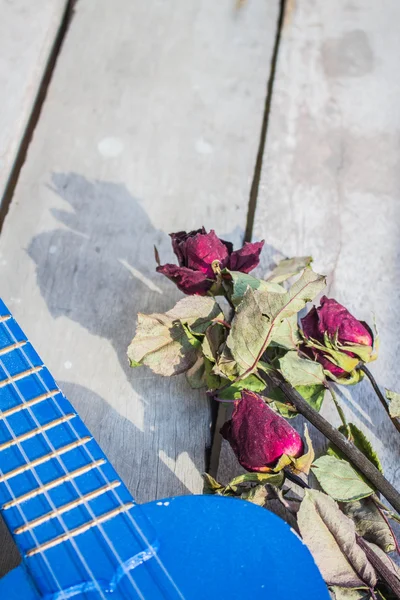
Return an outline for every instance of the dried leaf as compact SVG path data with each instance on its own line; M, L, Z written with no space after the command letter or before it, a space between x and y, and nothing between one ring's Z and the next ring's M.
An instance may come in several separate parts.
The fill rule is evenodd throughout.
M291 316L291 317L283 319L279 326L274 328L271 338L271 344L285 349L292 350L298 347L302 340L299 330L297 313Z
M311 255L306 257L301 257L289 258L281 260L278 264L273 270L267 279L267 281L278 283L280 283L299 273L307 267L311 266L312 259Z
M301 386L306 386L323 385L325 381L325 377L323 369L320 363L300 357L296 351L289 351L279 361L280 370L285 379L294 387Z
M207 384L205 374L205 364L203 356L199 356L194 365L187 370L185 375L187 380L189 384L192 389L198 389L206 386Z
M295 473L303 473L307 475L309 474L310 469L315 457L315 453L312 444L311 438L310 438L307 425L305 423L304 428L304 436L306 440L307 444L307 451L301 456L297 458L292 459L293 469Z
M155 373L166 376L175 375L186 371L196 362L198 355L196 347L196 334L203 334L213 319L222 316L221 310L213 298L196 296L190 296L179 301L174 308L164 314L153 313L149 315L139 313L136 334L128 349L128 355L132 366L146 365L152 369Z
M252 483L257 483L265 485L267 483L276 486L280 487L284 481L284 477L283 473L269 473L251 472L236 477L232 479L226 487L232 490L237 491L238 486L245 484Z
M259 289L265 291L269 291L277 293L286 293L286 289L276 283L268 282L255 278L251 275L240 272L230 271L226 270L223 271L223 275L228 274L231 279L230 286L231 301L236 306L241 302L248 287L254 290Z
M260 358L260 354L265 339L271 327L268 319L263 316L255 297L255 292L250 288L248 288L238 308L232 323L232 327L227 340L227 345L231 352L233 359L237 362L239 374L251 373Z
M213 323L206 330L202 345L202 351L205 357L211 361L216 362L220 349L222 345L225 341L226 335L226 327L219 323Z
M389 412L391 417L394 418L400 418L400 394L390 390L386 389L385 390L387 399L389 400Z
M327 585L353 588L366 586L374 587L377 580L375 572L364 552L358 545L356 541L355 523L342 513L334 500L321 492L314 490L307 490L299 510L297 518L302 538L311 552L318 567Z
M265 508L272 512L279 517L286 521L297 533L299 530L296 517L300 503L296 501L286 499L282 491L269 484L265 484L266 495L264 503Z
M224 487L210 475L208 473L204 473L202 474L203 480L203 494L217 494L221 492L224 488Z
M343 512L352 519L355 523L357 533L367 541L371 542L381 547L384 552L388 553L394 551L396 547L394 538L389 526L374 502L371 498L365 498L358 501L343 504Z
M359 475L347 461L339 459L330 455L325 455L316 460L312 466L313 472L324 491L328 494L335 500L342 502L349 502L361 499L371 495L374 491Z
M239 375L249 374L257 368L257 364L265 350L278 333L283 321L298 313L301 309L321 291L325 285L325 278L315 273L308 267L287 293L266 292L260 289L254 291L248 288L238 308L232 323L232 328L227 339L227 345L231 352L233 359L237 362Z
M296 314L305 307L306 303L312 300L322 291L326 284L326 278L314 272L310 268L306 268L301 276L291 287L285 294L278 294L271 292L264 292L260 290L256 290L255 294L261 310L263 314L269 317L275 325L284 319Z

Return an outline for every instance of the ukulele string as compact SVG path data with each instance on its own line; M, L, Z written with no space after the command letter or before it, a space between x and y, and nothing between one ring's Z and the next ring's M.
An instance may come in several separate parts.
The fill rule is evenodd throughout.
M102 599L106 600L106 597L102 589L73 537L68 536L69 530L64 520L61 515L57 515L57 509L46 489L44 489L44 494L57 518L80 560L86 569L90 579L92 580ZM66 476L69 472L61 457L56 453L56 449L45 431L41 432L50 450L56 454L55 458L63 471ZM115 548L105 531L102 523L97 523L97 527L119 564L123 564L121 558ZM10 381L12 386L19 397L22 403L26 405L26 410L37 427L41 427L40 423L31 409L26 403L25 399L14 381ZM82 504L89 513L92 519L96 521L96 516L89 504L82 495L74 479L69 480L80 500L83 500ZM7 422L7 429L22 453L25 460L29 463L29 459L11 428ZM141 600L146 600L132 577L128 572L128 577L132 586ZM10 338L15 343L19 343L6 322L2 322L3 326L5 327ZM32 368L35 367L21 346L18 349L23 355L28 365ZM39 373L34 373L38 377L46 391L50 393L50 390L43 380ZM4 364L3 360L0 357L0 364L9 379L11 375ZM35 478L39 486L44 486L35 472ZM64 417L65 415L57 403L57 408ZM79 436L75 433L75 439L78 440Z
M142 540L161 570L172 586L180 600L185 600L184 596L177 585L174 579L154 549L141 527L131 513L131 511L128 511L121 514L132 526L134 531ZM145 600L133 579L129 570L119 556L112 543L105 532L101 524L97 524L118 561L123 568L124 573L127 577L141 599ZM66 421L63 426L68 426L73 433L76 439L79 439L79 435L74 426L72 421ZM99 466L96 466L96 470L107 486L111 483ZM18 348L24 357L26 362L31 368L35 367L31 360L22 347ZM18 342L12 331L8 326L7 322L2 322L14 344ZM50 390L39 372L34 373L46 391L50 394ZM81 447L93 463L95 459L89 448L86 445ZM116 489L110 490L117 502L122 506L123 503ZM60 415L64 416L64 413L56 398L52 397L52 401L59 411ZM71 480L78 495L81 496L80 492L75 483ZM95 516L91 508L85 503L90 514L95 518ZM17 387L18 392L23 402L24 400ZM47 434L43 431L43 435L48 439ZM65 472L67 472L65 465L63 465ZM51 440L47 441L51 446ZM29 407L26 408L31 412ZM138 504L135 508L139 508ZM31 416L35 419L34 415Z

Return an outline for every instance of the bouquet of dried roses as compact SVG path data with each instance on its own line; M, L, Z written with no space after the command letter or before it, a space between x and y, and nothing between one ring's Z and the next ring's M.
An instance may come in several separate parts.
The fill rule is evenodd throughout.
M377 358L377 337L366 323L359 321L341 304L325 296L300 320L299 315L323 290L326 284L325 277L311 270L311 257L284 259L264 280L248 275L258 264L264 242L248 243L234 252L232 245L203 228L197 231L171 234L172 245L179 263L162 265L156 249L157 271L167 276L188 296L165 314L139 314L136 334L128 350L131 367L146 365L159 375L170 376L185 373L192 388L205 388L212 400L233 405L232 417L222 426L221 434L230 444L239 462L248 472L223 485L208 474L204 474L204 492L242 498L272 510L297 530L313 555L334 599L349 600L400 598L400 572L388 554L400 549L391 525L393 520L400 522L400 494L384 476L378 456L361 430L346 420L334 390L335 384L354 385L367 376L395 426L399 429L400 395L387 390L384 397L365 364ZM290 419L300 413L329 440L327 451L316 459L307 428L303 439L290 423ZM319 412L328 391L343 423L338 429L323 418Z

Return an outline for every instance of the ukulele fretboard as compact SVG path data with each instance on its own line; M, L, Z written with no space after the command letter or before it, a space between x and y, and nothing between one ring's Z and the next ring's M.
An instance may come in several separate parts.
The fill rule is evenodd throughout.
M73 408L60 390L49 372L4 304L0 300L0 509L41 595L47 598L85 597L93 591L92 597L100 597L116 588L123 577L130 580L130 590L135 588L132 574L135 567L155 557L156 553L155 534L140 507L135 504L130 494ZM140 592L135 596L130 592L128 598L140 597Z

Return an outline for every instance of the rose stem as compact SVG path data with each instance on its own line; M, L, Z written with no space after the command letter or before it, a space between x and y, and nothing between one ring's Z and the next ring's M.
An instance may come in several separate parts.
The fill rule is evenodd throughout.
M398 420L390 415L388 404L379 387L375 379L372 374L366 366L363 364L358 367L358 368L365 373L369 380L374 390L386 412L389 416L393 424L400 433L400 424Z
M400 494L394 487L380 472L359 449L325 419L307 403L297 391L286 381L282 377L278 372L270 373L262 373L263 378L269 383L280 388L287 400L311 423L328 439L341 450L346 457L355 465L379 492L384 496L397 512L400 512Z
M397 598L400 599L400 581L394 573L390 569L370 547L361 536L357 536L357 542L358 544L366 554L368 560L378 573L380 577L392 591Z

